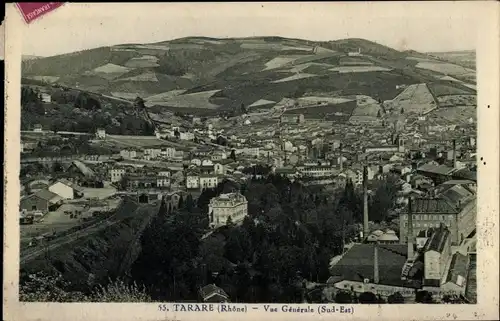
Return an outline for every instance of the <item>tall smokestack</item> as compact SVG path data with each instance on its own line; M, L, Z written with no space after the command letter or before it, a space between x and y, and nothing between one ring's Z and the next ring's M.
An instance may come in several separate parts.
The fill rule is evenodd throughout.
M453 168L457 167L456 166L456 141L454 138L453 143Z
M340 143L340 158L339 165L341 172L343 169L343 155L342 151L343 147L342 143Z
M363 215L364 221L363 230L364 238L368 237L369 232L369 228L368 223L369 222L368 215L368 196L367 189L368 173L368 169L366 165L365 165L363 169Z
M380 283L379 282L379 273L378 250L378 242L375 242L374 247L374 278L373 282L376 284Z
M414 248L413 239L413 220L412 215L413 217L412 202L412 198L410 197L408 201L408 221L407 240L407 244L408 248L407 252L408 258L413 258L414 254L413 253L413 246Z

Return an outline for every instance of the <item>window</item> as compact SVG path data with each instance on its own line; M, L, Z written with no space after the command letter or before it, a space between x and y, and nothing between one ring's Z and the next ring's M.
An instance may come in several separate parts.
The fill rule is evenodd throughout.
M417 218L416 214L415 216L414 214L412 218L414 219L412 220L414 220L418 219Z
M408 225L408 223L406 221L404 224L404 227L407 227Z

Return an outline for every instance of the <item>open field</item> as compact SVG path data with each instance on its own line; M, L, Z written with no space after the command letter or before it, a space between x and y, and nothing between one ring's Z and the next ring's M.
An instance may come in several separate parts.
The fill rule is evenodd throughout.
M273 81L272 82L272 83L276 83L287 82L301 79L305 78L316 77L319 75L304 73L300 73L302 74L298 74L294 75L281 79Z
M469 74L471 73L475 74L474 70L457 65L451 63L441 62L420 62L415 66L418 68L430 70L441 73L446 75L457 76L465 74Z
M439 108L431 112L428 117L431 117L438 122L449 122L450 118L454 120L456 124L460 124L467 123L471 118L476 121L477 117L477 111L475 107L466 106L456 106L458 107L443 108Z
M476 94L471 90L466 88L462 88L445 84L439 83L431 83L427 84L428 87L436 97L447 95L465 95Z
M276 69L284 66L295 61L304 56L290 56L286 57L278 57L274 58L266 63L265 62L265 67L264 71L269 70Z
M390 71L391 69L375 66L340 66L342 67L337 67L329 69L331 71L342 73L348 73L365 72Z
M210 91L205 91L193 93L188 94L176 95L160 100L154 100L156 101L149 100L146 102L146 106L151 106L156 105L173 107L182 108L187 108L192 107L206 109L214 109L218 108L218 106L209 102L209 98L221 90L208 90Z
M401 111L405 113L422 113L432 109L436 107L436 103L426 84L417 84L409 86L400 94L387 105L395 111L399 112Z
M29 76L26 78L40 81L46 83L53 83L57 82L60 78L61 77L55 76Z
M475 95L460 95L456 94L454 95L445 95L437 97L437 101L438 101L440 107L462 106L477 106L477 96Z
M146 137L148 136L133 136L111 135L107 135L106 138L105 143L114 145L114 146L126 148L135 147L140 148L138 147L158 146L162 145L165 141L157 138L154 136Z
M130 59L130 60L125 63L125 67L132 68L144 68L157 67L161 66L158 63L159 58L154 56L149 55L145 55L140 57Z
M380 103L371 97L367 96L360 95L355 98L358 98L356 99L357 105L352 114L352 116L366 116L377 117L378 114L381 109Z
M135 76L124 78L117 79L116 81L134 81L153 82L157 82L159 81L155 73L150 71L143 73Z

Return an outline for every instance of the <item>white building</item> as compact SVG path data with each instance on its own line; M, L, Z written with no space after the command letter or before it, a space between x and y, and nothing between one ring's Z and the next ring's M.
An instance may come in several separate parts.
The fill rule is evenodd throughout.
M157 158L162 154L162 150L158 148L149 148L144 150L144 154L145 156L149 156L150 159L154 159Z
M224 165L219 163L215 163L214 166L214 173L217 175L222 175L226 174L226 169Z
M210 188L214 188L217 186L218 182L218 177L215 175L203 175L199 177L199 186L201 189Z
M246 215L248 214L248 203L245 197L239 193L230 193L226 194L222 194L218 197L215 197L210 200L209 209L209 215L210 225L212 228L216 228L222 226L226 224L229 217L230 217L232 222L236 224L241 223Z
M41 93L41 98L42 102L46 103L50 103L51 101L51 95L47 93Z
M195 136L194 133L188 132L181 132L180 135L180 139L183 140L194 140Z
M33 131L36 132L42 132L43 130L43 128L41 124L35 124L33 128Z
M200 186L200 179L198 175L196 175L190 174L192 175L187 175L186 180L186 188L189 189L198 189Z
M170 178L166 176L158 176L157 179L157 187L162 188L169 187L170 185Z
M96 137L99 139L105 139L106 135L106 133L105 129L99 128L96 131Z
M158 174L158 176L163 177L170 177L171 175L170 171L159 171Z
M110 180L112 183L116 183L118 182L122 179L126 172L125 169L121 168L114 168L110 170L109 171Z
M194 158L190 161L191 163L192 164L197 166L201 166L202 163L200 159L196 158Z
M172 147L168 147L164 149L163 148L161 152L162 156L167 158L170 159L174 157L176 152L176 149Z
M121 156L126 159L132 159L137 157L137 152L134 150L123 150L121 151L120 152L120 156Z
M70 182L66 180L62 179L49 186L48 190L64 199L74 199L77 195L82 193L82 189L71 182Z

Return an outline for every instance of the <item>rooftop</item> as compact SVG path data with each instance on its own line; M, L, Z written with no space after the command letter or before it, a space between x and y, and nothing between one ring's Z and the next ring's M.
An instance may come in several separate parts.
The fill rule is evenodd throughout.
M210 284L205 286L199 290L200 296L205 300L209 299L210 298L215 295L219 295L224 297L227 299L229 298L225 291L214 284Z
M373 280L374 274L374 244L355 244L347 251L337 264L332 267L330 271L332 276L340 281L343 280L349 280L362 282L366 278ZM379 283L384 285L403 286L409 287L407 283L401 280L401 270L406 261L407 251L407 245L403 244L391 244L389 245L378 245Z
M465 281L467 277L467 271L469 263L468 257L457 252L453 255L449 270L446 278L446 282L451 282L456 284L459 286L465 286Z
M446 243L447 238L450 236L450 232L442 223L440 227L440 228L436 229L434 232L427 241L424 247L424 252L431 251L442 252Z
M411 212L414 214L427 214L431 213L438 214L456 214L459 212L457 208L453 206L446 200L442 198L417 198L412 200L411 205L412 205ZM402 214L408 214L409 210L408 205L403 209Z
M417 169L418 171L436 174L443 175L450 175L457 170L453 168L445 165L424 164Z

